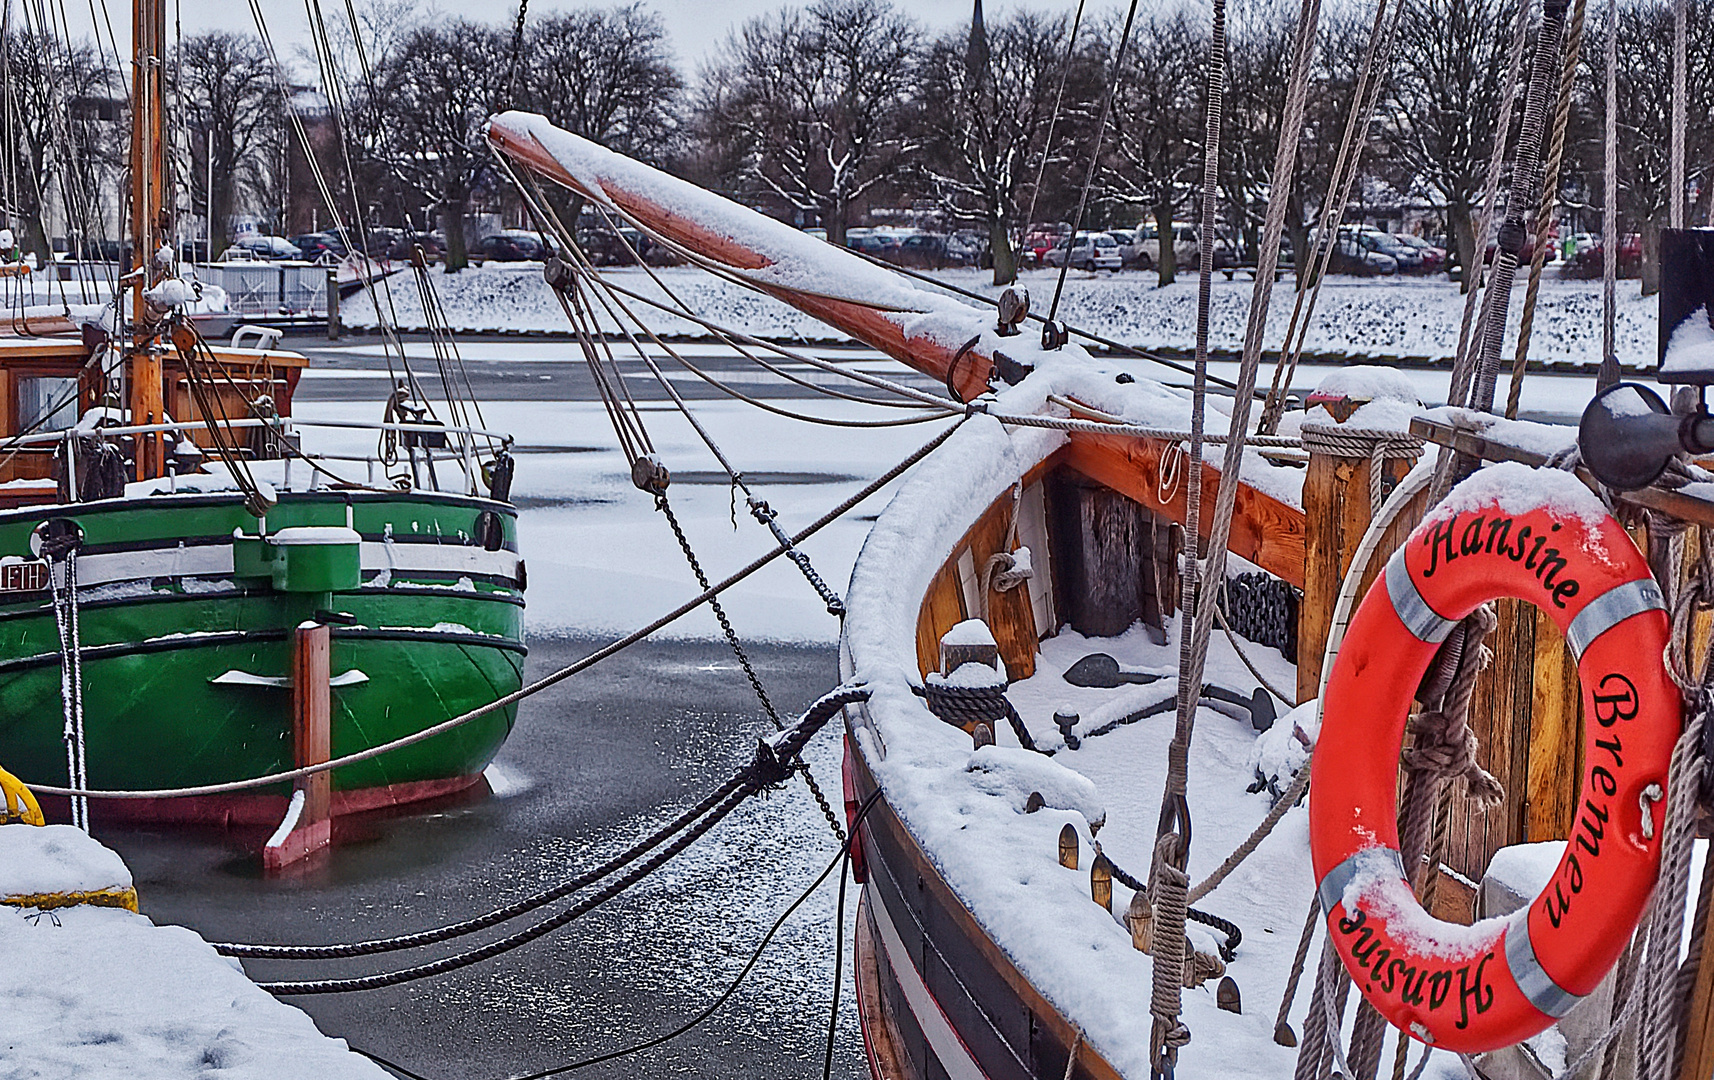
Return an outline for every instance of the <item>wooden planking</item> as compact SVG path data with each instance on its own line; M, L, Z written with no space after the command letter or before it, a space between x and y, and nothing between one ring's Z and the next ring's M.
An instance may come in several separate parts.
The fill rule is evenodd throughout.
M917 648L920 674L925 676L930 672L939 670L939 638L964 617L955 557L947 562L932 580L919 611L917 630Z
M1160 483L1161 462L1172 442L1128 436L1073 432L1059 459L1083 474L1126 495L1151 510L1183 525L1186 518L1185 485L1182 480L1163 489ZM1241 483L1237 491L1228 549L1299 588L1304 584L1305 540L1305 512ZM1204 463L1200 538L1205 542L1211 532L1219 471Z
M1298 701L1310 700L1319 693L1323 659L1339 590L1369 523L1368 460L1312 454L1304 486L1305 516L1304 599L1299 608L1297 680ZM1356 594L1361 599L1377 577L1391 553L1404 543L1427 509L1426 488L1406 507L1384 533ZM1408 471L1409 462L1393 460L1384 466L1396 482Z
M1574 822L1577 791L1582 772L1581 696L1576 660L1549 614L1535 608L1533 675L1534 679L1530 711L1522 840L1528 842L1568 838Z
M988 969L982 973L961 966L952 973L969 987L994 987L993 983L975 976L991 973L1028 1013L1031 1031L1029 1053L1037 1062L1036 1074L1044 1080L1058 1080L1065 1075L1066 1052L1080 1030L1044 997L993 940L951 888L885 797L868 814L859 832L868 865L891 876L895 882L915 882L918 906L933 907L942 918L932 920L934 930L942 934L936 948ZM1122 1080L1116 1070L1091 1045L1081 1046L1073 1075L1078 1080ZM849 758L856 797L866 800L877 788L868 760L859 752ZM1003 1002L990 998L979 1003L991 1017L1003 1008Z

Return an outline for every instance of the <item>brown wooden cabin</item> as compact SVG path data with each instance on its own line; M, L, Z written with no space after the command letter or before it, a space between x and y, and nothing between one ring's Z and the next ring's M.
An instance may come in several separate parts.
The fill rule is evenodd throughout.
M90 364L92 348L81 340L67 337L0 338L0 440L8 440L43 420L43 413L77 383L76 408L68 404L38 430L46 432L71 426L89 409L98 405L106 389L98 369ZM293 394L307 361L301 354L287 351L213 346L212 351L225 369L212 388L218 410L231 419L251 417L253 401L264 395L272 396L278 415L291 416ZM11 447L0 461L0 509L54 502L58 497L54 466L59 449L52 443ZM208 420L195 405L185 364L171 349L163 359L163 401L175 422ZM190 433L198 446L212 446L212 436L204 429ZM41 481L26 486L16 481Z

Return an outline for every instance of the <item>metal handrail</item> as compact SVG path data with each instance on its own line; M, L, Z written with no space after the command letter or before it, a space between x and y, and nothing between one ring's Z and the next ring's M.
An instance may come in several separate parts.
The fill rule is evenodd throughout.
M305 420L289 417L251 417L219 422L221 426L237 428L277 427L283 430L296 427L313 427L341 429L436 433L494 440L508 446L514 439L511 435L479 428L405 422L318 420ZM86 429L75 427L14 438L10 442L14 445L54 444L64 441L69 434L110 436L208 430L213 426L208 420L139 425L107 426Z

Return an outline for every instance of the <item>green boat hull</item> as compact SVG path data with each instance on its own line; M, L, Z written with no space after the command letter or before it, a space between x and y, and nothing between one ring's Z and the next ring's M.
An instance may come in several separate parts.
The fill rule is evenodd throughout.
M332 754L340 757L411 734L519 689L523 677L523 566L516 553L515 511L507 504L437 493L284 492L265 522L268 533L295 526L349 526L362 535L361 585L331 592L287 592L264 578L234 576L233 531L252 536L259 530L237 495L177 495L0 512L0 556L30 557L31 531L49 518L71 518L84 532L78 561L86 774L91 788L132 790L178 788L245 779L295 767L290 674L293 627L318 616L331 623ZM0 765L29 782L64 785L67 773L58 637L49 592L0 592ZM450 791L475 780L501 747L516 717L512 705L430 739L334 771L335 809L361 809ZM212 817L267 822L290 787L258 790L262 798L214 800ZM160 800L146 805L147 817L211 817L210 801Z

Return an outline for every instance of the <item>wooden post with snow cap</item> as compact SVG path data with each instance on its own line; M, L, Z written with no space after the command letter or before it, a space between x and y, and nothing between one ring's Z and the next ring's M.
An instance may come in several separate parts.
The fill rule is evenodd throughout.
M1413 389L1398 373L1384 368L1350 367L1328 376L1309 397L1302 433L1309 459L1303 489L1305 540L1304 596L1298 616L1297 691L1300 702L1318 695L1323 657L1341 584L1374 513L1421 452L1422 441L1408 434L1409 418L1418 405ZM1407 537L1426 507L1425 496L1391 527L1357 594L1361 596L1384 565L1386 557ZM1380 480L1380 491L1372 490L1371 476Z
M323 763L331 759L330 627L316 622L304 622L294 630L292 670L294 768ZM298 780L284 820L263 849L264 870L274 872L293 864L328 846L331 839L331 773L323 771Z
M943 676L950 675L965 663L978 663L999 668L999 651L997 643L986 623L979 619L968 619L953 626L940 638L940 672Z

